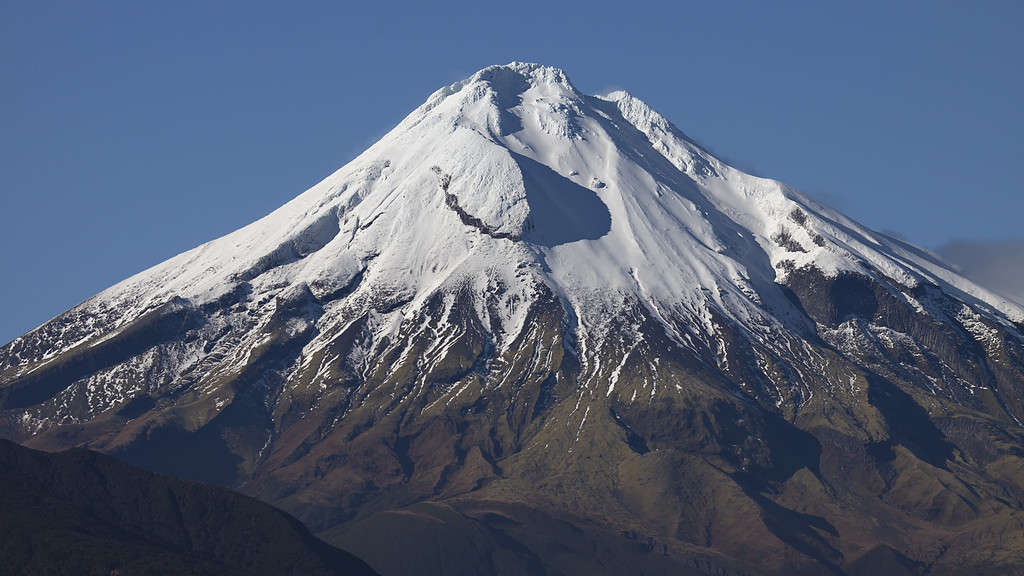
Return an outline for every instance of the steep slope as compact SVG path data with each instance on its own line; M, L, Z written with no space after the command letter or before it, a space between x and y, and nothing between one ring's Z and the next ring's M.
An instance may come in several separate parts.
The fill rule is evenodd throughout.
M489 68L439 91L363 154L271 215L124 281L0 349L2 435L37 447L56 448L83 443L156 470L233 485L285 507L337 541L379 552L365 537L440 521L498 554L514 539L517 561L541 570L581 570L587 547L658 549L672 570L786 571L848 570L862 561L932 569L1021 562L1019 529L1023 499L1024 310L962 278L926 252L869 230L775 181L744 174L712 156L638 99L621 92L599 97L582 95L557 68L517 63ZM586 527L573 552L548 550L534 535L560 533L559 522ZM395 574L423 564L381 554ZM458 569L491 573L476 561Z
M56 454L41 453L0 439L0 511L0 551L4 559L4 574L120 574L127 576L134 574L238 574L369 575L373 572L362 561L315 538L293 518L262 503L226 490L154 475L93 452L78 449Z

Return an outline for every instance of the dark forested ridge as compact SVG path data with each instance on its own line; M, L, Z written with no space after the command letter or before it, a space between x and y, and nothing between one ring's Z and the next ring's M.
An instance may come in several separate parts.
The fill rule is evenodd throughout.
M375 573L362 561L315 538L295 518L251 498L221 488L153 474L89 450L75 449L59 453L37 452L0 439L0 573L16 575L250 575L370 575Z

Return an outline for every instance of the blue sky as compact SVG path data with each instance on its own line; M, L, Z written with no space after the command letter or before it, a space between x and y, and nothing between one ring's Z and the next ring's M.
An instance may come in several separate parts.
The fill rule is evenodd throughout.
M284 3L4 2L0 28L0 255L0 340L5 342L122 278L261 217L337 168L382 135L434 90L489 64L525 59L563 67L581 90L595 92L622 87L644 99L696 139L739 167L786 181L875 228L894 231L921 245L936 249L955 239L1006 244L1022 239L1024 78L1020 71L1024 2L737 3L465 2Z

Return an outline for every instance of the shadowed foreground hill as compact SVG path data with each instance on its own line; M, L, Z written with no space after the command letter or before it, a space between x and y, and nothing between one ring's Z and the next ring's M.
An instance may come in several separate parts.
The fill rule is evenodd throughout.
M171 575L280 574L309 575L374 575L362 561L315 538L294 518L254 499L220 488L152 474L91 451L78 449L53 454L34 451L0 439L0 554L5 574L47 575L70 574Z

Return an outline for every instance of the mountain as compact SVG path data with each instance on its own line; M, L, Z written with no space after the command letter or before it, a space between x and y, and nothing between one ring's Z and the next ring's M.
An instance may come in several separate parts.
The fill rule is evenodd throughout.
M297 520L265 504L221 488L159 476L129 466L103 455L80 448L49 455L0 439L0 499L3 521L0 525L0 551L4 559L3 574L179 575L265 574L340 575L373 575L373 571L362 561L313 537Z
M598 97L581 94L558 68L514 63L490 67L440 90L357 158L271 215L129 278L0 349L0 435L45 450L84 445L156 471L232 486L293 513L329 541L354 552L383 574L612 573L772 574L1024 571L1024 309L966 280L926 251L862 226L777 181L747 175L713 156L640 100L622 91Z

